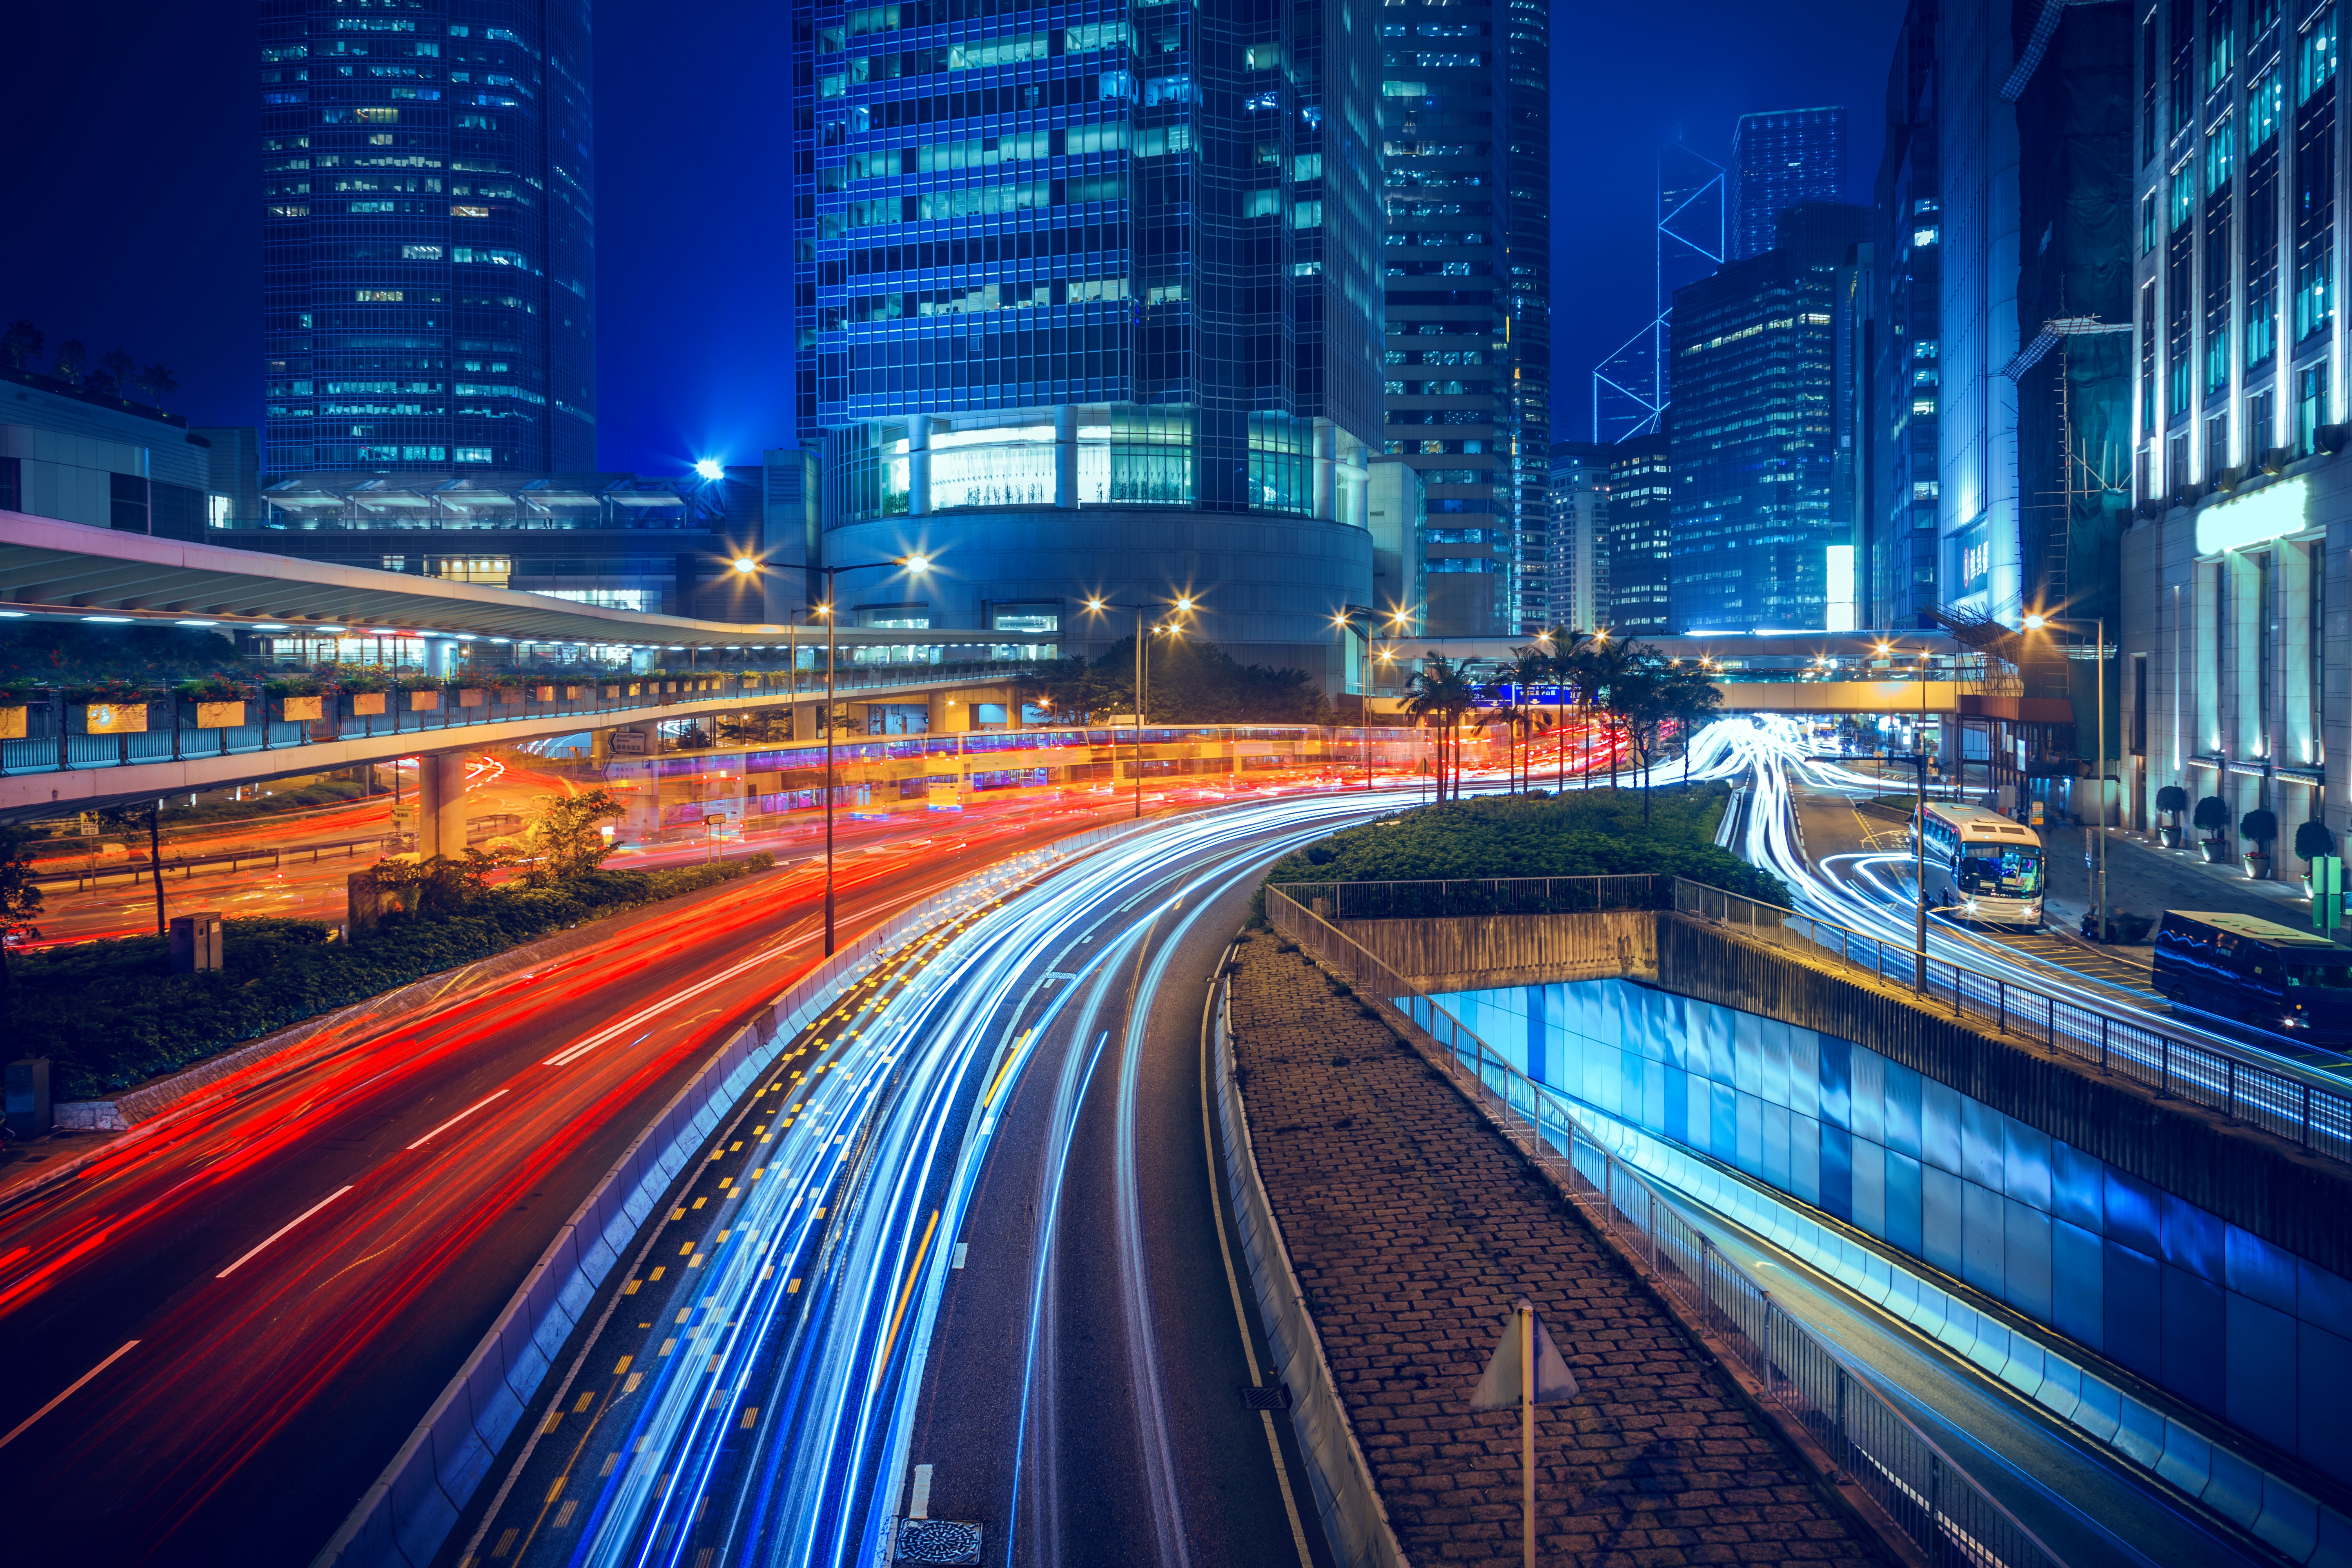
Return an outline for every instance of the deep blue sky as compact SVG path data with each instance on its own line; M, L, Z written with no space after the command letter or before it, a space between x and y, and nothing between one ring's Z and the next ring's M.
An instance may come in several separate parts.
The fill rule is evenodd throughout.
M0 105L0 144L11 149L7 228L0 239L0 321L31 317L56 344L69 337L173 366L183 388L170 405L203 425L258 423L257 24L239 0L192 6L95 3L11 5L0 26L0 56L17 63ZM787 207L779 187L786 5L703 0L690 5L601 0L596 16L601 453L606 468L671 472L707 452L743 459L788 434L789 310L778 262L787 252ZM1638 6L1562 0L1553 9L1555 414L1561 438L1590 433L1589 370L1641 322L1649 301L1651 181L1655 147L1679 126L1693 148L1723 162L1736 116L1752 110L1844 102L1853 133L1848 199L1866 199L1899 0L1813 0L1791 5L1708 0Z

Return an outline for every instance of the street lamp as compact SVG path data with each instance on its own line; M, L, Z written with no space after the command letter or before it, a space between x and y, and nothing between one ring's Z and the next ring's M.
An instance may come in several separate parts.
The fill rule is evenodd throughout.
M826 632L824 731L825 737L824 800L825 817L824 955L833 956L836 947L835 862L835 672L837 617L834 582L837 576L859 570L899 568L913 576L925 575L933 564L925 555L912 554L886 562L811 566L804 569L823 574L825 580L825 600L810 612L824 617ZM740 560L736 569L744 570Z
M1151 605L1118 603L1093 597L1086 602L1087 612L1098 617L1108 610L1126 610L1135 613L1134 732L1135 817L1140 818L1142 803L1141 741L1147 668L1145 658L1147 633L1143 616L1154 609ZM1172 600L1172 607L1177 615L1190 615L1196 602L1188 595ZM1171 623L1164 628L1174 634L1179 630Z
M2095 712L2095 767L2097 802L2097 851L2095 863L2094 915L2097 941L2107 941L2110 917L2106 887L2107 854L2107 826L2105 805L2105 667L2106 656L2104 634L2104 616L2094 617ZM2065 629L2067 623L2037 612L2024 616L2022 622L2023 630Z
M1331 623L1339 635L1342 658L1342 684L1344 689L1345 671L1349 636L1355 631L1355 615L1360 614L1368 617L1373 613L1368 608L1348 606L1333 616ZM1369 792L1373 786L1369 742L1367 710L1370 692L1366 692L1360 700L1359 716L1360 744L1364 773L1364 787Z

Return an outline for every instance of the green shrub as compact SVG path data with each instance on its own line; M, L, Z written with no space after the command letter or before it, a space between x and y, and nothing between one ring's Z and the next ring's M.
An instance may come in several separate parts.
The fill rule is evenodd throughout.
M588 920L709 888L773 867L773 856L762 852L740 860L657 871L596 870L549 889L499 888L471 898L456 913L436 917L393 914L374 931L348 943L330 942L328 925L297 919L233 919L226 923L223 970L204 974L170 976L166 939L152 935L73 945L13 958L12 1047L20 1055L49 1057L59 1098L89 1098L146 1081L247 1041Z
M1651 826L1643 826L1641 796L1635 792L1578 791L1552 798L1481 797L1414 809L1334 835L1277 860L1265 879L1269 885L1339 881L1420 881L1454 879L1553 878L1637 874L1680 877L1778 904L1788 903L1788 891L1778 879L1712 843L1727 791L1721 785L1664 786L1653 792Z

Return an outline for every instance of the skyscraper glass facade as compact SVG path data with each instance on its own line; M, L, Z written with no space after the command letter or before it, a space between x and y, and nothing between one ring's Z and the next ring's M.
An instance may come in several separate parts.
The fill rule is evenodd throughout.
M1361 0L1283 7L1133 2L1029 9L997 0L917 0L878 7L803 3L794 10L795 414L800 439L822 449L826 555L844 559L918 538L944 555L922 613L961 615L938 602L965 595L979 616L1069 619L1090 592L1162 592L1174 519L1289 519L1345 528L1352 541L1304 531L1259 538L1328 563L1271 583L1222 557L1231 523L1192 535L1205 579L1261 578L1221 592L1206 635L1248 645L1277 642L1370 594L1370 545L1363 542L1365 465L1380 426L1377 10Z
M1549 625L1547 457L1550 435L1549 384L1548 12L1539 0L1406 0L1381 7L1383 56L1381 113L1387 172L1386 449L1419 468L1429 487L1428 616L1432 635L1499 635L1538 631Z
M1670 434L1660 431L1627 438L1606 447L1609 469L1607 503L1599 549L1606 582L1606 597L1597 611L1601 626L1627 637L1664 636L1670 628L1669 577L1673 540ZM1675 415L1670 408L1665 417L1670 428Z
M1832 487L1838 471L1837 313L1855 246L1868 237L1869 209L1823 203L1791 208L1781 226L1782 245L1726 268L1675 295L1673 348L1671 621L1674 632L1823 628L1829 614L1830 548L1849 543L1833 531Z
M1609 470L1608 449L1591 442L1556 442L1550 455L1549 512L1542 571L1535 581L1542 593L1538 612L1541 626L1591 629L1600 625L1608 593L1602 539L1607 526Z
M399 7L263 1L261 19L266 466L271 472L592 469L595 466L590 22L587 0L415 0Z
M1843 199L1845 154L1845 109L1835 106L1752 113L1741 117L1735 131L1732 166L1730 258L1737 259L1760 255L1777 243L1777 225L1780 213L1801 202L1837 202Z

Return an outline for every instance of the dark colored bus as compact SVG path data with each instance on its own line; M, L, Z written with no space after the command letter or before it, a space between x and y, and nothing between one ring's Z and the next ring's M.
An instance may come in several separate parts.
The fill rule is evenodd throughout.
M2154 941L2154 987L2176 1006L2315 1044L2352 1042L2352 952L2320 934L2237 913L2167 911Z

